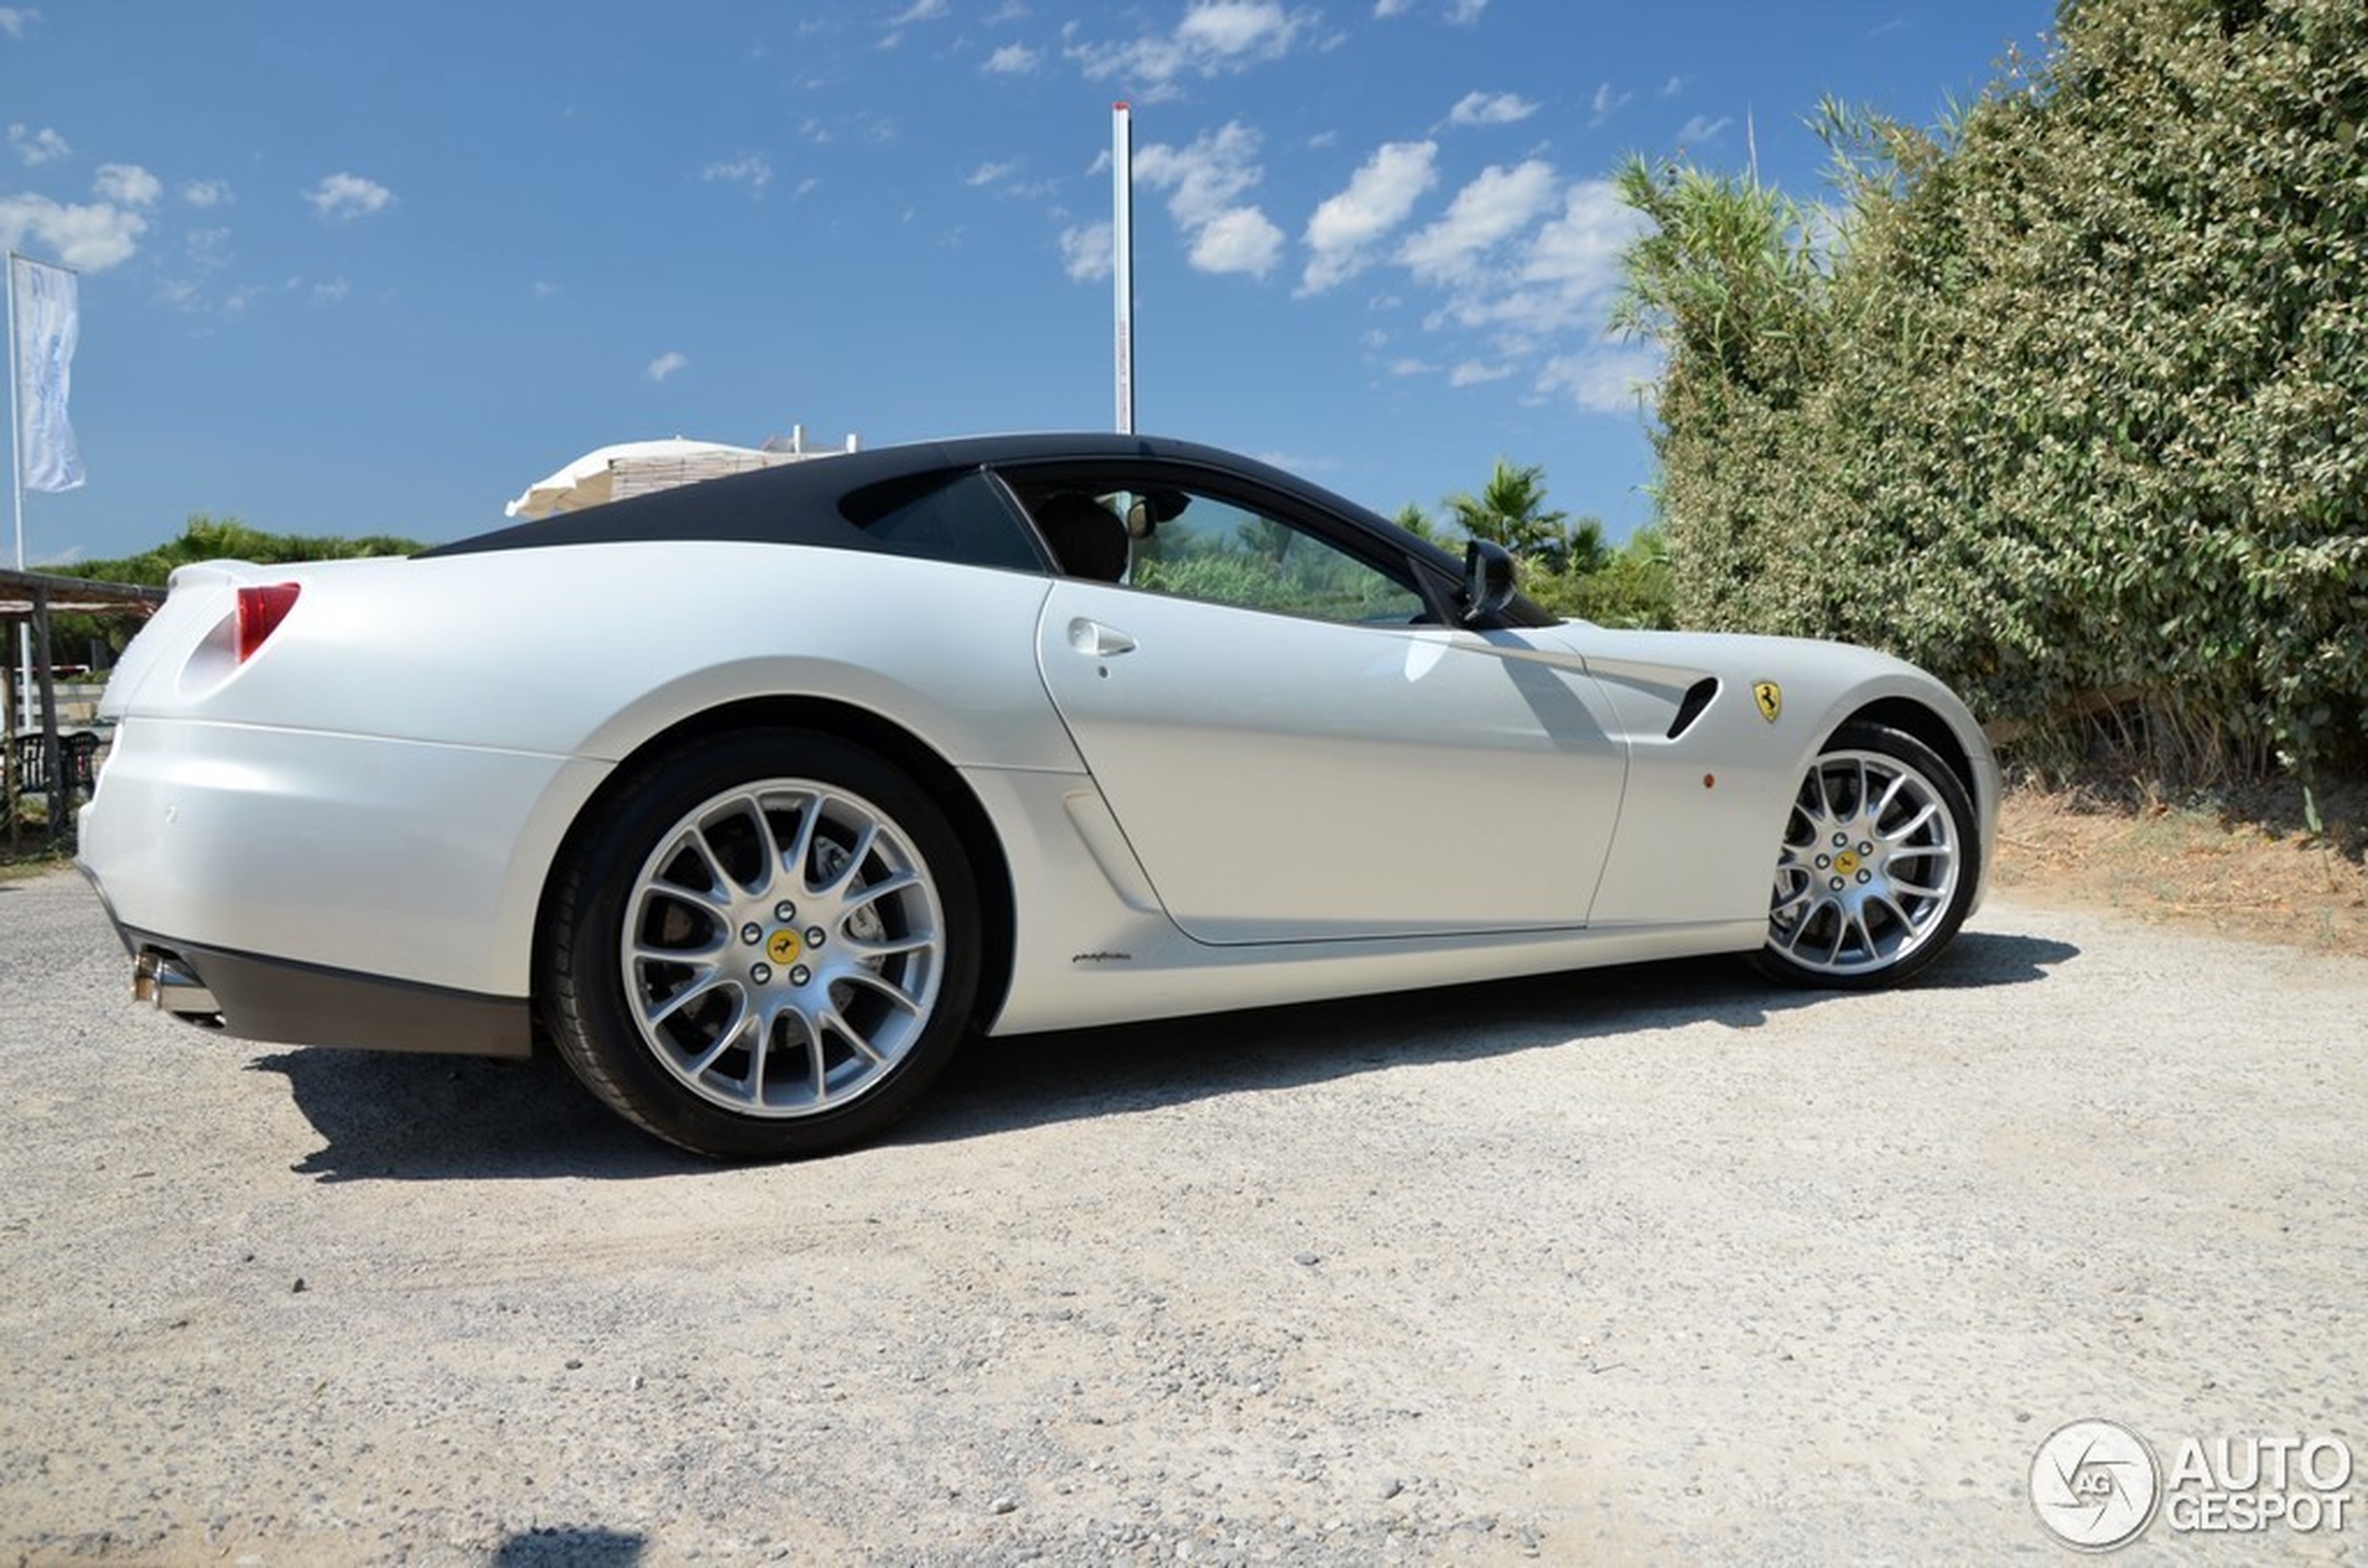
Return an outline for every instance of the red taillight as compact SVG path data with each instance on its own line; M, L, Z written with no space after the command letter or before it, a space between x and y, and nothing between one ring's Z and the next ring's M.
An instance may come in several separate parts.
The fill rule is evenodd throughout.
M241 664L254 655L287 616L301 591L297 584L280 584L271 585L241 587L237 591L237 653Z

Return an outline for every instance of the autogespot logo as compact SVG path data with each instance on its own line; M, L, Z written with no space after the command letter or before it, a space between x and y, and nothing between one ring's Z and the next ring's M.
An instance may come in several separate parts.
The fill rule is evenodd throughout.
M2107 1552L2135 1540L2152 1521L2160 1498L2160 1473L2152 1451L2134 1432L2113 1422L2093 1419L2073 1422L2057 1430L2040 1447L2032 1462L2029 1482L2032 1505L2042 1524L2062 1543L2083 1550Z
M2092 1418L2069 1424L2049 1436L2034 1455L2028 1479L2031 1504L2038 1520L2059 1542L2078 1549L2104 1553L2135 1541L2160 1516L2174 1534L2260 1535L2343 1532L2350 1517L2354 1458L2347 1439L2336 1436L2277 1434L2181 1438L2167 1450L2174 1456L2166 1470L2144 1439L2118 1423Z

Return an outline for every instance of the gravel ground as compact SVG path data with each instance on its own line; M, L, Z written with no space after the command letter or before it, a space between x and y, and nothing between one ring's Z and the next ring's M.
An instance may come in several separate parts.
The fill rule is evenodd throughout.
M2368 1466L2368 962L2164 932L2114 918L1994 902L1920 986L1893 995L1798 998L1725 963L1669 965L977 1046L893 1142L803 1166L721 1169L674 1155L608 1117L552 1062L502 1065L259 1047L198 1033L132 1008L126 961L76 876L0 883L0 1044L10 1086L0 1176L0 1541L21 1560L488 1562L1568 1560L2072 1560L2037 1525L2025 1479L2041 1438L2069 1420L2106 1415L2155 1439L2293 1433L2343 1437ZM2161 1520L2130 1560L2361 1556L2368 1516L2338 1534L2175 1537Z

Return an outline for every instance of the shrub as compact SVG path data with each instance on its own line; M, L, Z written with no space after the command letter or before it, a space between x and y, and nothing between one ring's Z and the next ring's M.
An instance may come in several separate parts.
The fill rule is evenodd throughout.
M1668 351L1656 437L1682 617L1697 624L1846 637L1887 647L1955 681L1986 714L2021 725L2056 755L2100 736L2137 751L2167 778L2359 763L2368 742L2368 443L2360 436L2368 388L2368 8L2355 0L2084 0L2065 7L2057 50L2036 67L2020 66L1935 134L1827 111L1844 204L1826 214L1689 169L1630 166L1622 186L1658 227L1632 248L1622 323Z

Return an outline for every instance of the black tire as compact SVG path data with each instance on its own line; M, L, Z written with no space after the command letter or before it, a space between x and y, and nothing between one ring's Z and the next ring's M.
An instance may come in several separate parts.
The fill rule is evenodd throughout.
M946 817L911 779L874 753L826 734L772 728L712 736L642 765L603 801L557 866L539 934L535 995L562 1057L594 1094L650 1134L697 1153L732 1160L786 1159L821 1153L875 1135L905 1114L944 1068L967 1030L979 976L982 924L973 873Z
M1787 819L1771 892L1769 936L1754 960L1763 972L1788 984L1821 988L1872 989L1900 983L1928 965L1958 932L1972 901L1980 865L1979 826L1963 785L1952 769L1921 740L1886 725L1852 722L1834 734L1807 770Z

